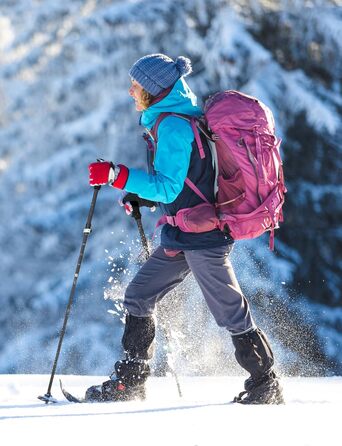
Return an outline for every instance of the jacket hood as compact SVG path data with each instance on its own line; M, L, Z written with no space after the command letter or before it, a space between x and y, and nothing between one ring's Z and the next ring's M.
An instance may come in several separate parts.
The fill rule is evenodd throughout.
M176 83L168 95L159 102L151 106L142 112L140 124L142 125L150 130L156 121L159 114L165 112L170 112L186 114L193 116L200 116L202 112L201 108L197 106L197 97L191 90L184 78L180 78Z

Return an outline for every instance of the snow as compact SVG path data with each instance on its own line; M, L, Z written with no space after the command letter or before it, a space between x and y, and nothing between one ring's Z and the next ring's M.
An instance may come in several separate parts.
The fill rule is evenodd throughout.
M330 370L325 362L321 374L342 374L341 320L307 307L317 301L334 315L341 300L340 266L336 261L341 233L337 224L339 213L339 165L341 121L341 11L334 0L304 0L271 2L263 0L179 0L73 1L1 0L0 20L0 214L6 216L0 227L0 265L1 291L0 338L6 340L0 347L0 373L48 373L56 347L92 193L87 180L87 164L98 158L110 159L137 168L145 168L145 151L132 102L127 92L129 85L128 71L134 61L147 53L164 52L172 56L187 55L193 62L194 72L188 81L201 101L219 89L238 89L257 96L274 111L278 135L282 137L288 193L286 202L285 221L277 235L275 254L268 251L268 238L237 244L233 256L239 281L252 306L255 318L271 338L282 373L314 374L317 369L316 359L322 351L338 365ZM117 191L102 187L93 221L93 231L88 243L60 360L60 366L64 373L105 374L114 357L118 359L123 325L115 305L135 271L135 262L129 251L140 246L137 228L117 204ZM226 374L234 373L233 353L225 330L217 330L196 284L192 281L175 305L169 304L163 317L187 339L175 351L177 365L182 372L192 374L199 369L206 376L217 369ZM147 212L142 215L146 235L152 236L157 215ZM312 324L317 340L313 345L302 329ZM156 357L162 357L166 342L161 335ZM317 286L306 286L318 276ZM312 249L314 261L305 256Z
M213 377L180 377L183 396L179 398L175 381L170 377L150 377L147 388L147 399L143 402L76 404L70 403L65 400L58 386L58 378L62 379L66 389L80 396L89 385L102 382L107 377L64 375L55 377L52 395L60 402L47 405L35 398L45 393L49 379L49 375L0 375L0 415L1 437L9 439L11 446L22 445L85 445L102 444L152 446L204 446L245 444L262 445L321 446L327 444L337 444L340 437L340 415L342 407L342 377L320 378L284 378L283 382L286 404L279 406L243 406L229 402L242 388L244 377L217 376Z

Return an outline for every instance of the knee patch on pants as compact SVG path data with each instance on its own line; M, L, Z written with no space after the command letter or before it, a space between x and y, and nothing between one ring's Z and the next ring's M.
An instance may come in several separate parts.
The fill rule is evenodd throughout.
M138 358L147 360L152 358L154 350L155 326L155 322L153 316L145 317L138 317L128 314L126 317L126 324L122 340L122 344L125 351L129 358Z

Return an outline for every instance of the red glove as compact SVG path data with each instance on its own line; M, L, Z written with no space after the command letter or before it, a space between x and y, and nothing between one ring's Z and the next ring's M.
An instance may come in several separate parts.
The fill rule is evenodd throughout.
M127 181L129 171L126 166L122 165L114 166L113 162L103 161L101 162L96 162L92 163L88 166L89 172L89 184L92 186L99 186L109 184L117 188L123 189Z
M114 164L105 160L104 162L96 162L92 163L88 166L89 172L89 184L92 186L98 186L108 184L112 184L114 180L115 175L114 170Z

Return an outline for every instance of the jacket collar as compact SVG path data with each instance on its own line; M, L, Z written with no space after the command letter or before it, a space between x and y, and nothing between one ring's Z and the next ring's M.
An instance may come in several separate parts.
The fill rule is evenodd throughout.
M202 110L197 105L197 98L183 78L180 78L171 89L171 91L167 91L160 98L160 94L150 107L143 111L140 120L140 124L150 130L155 123L160 113L167 112L171 112L185 114L193 116L199 116L202 114Z

